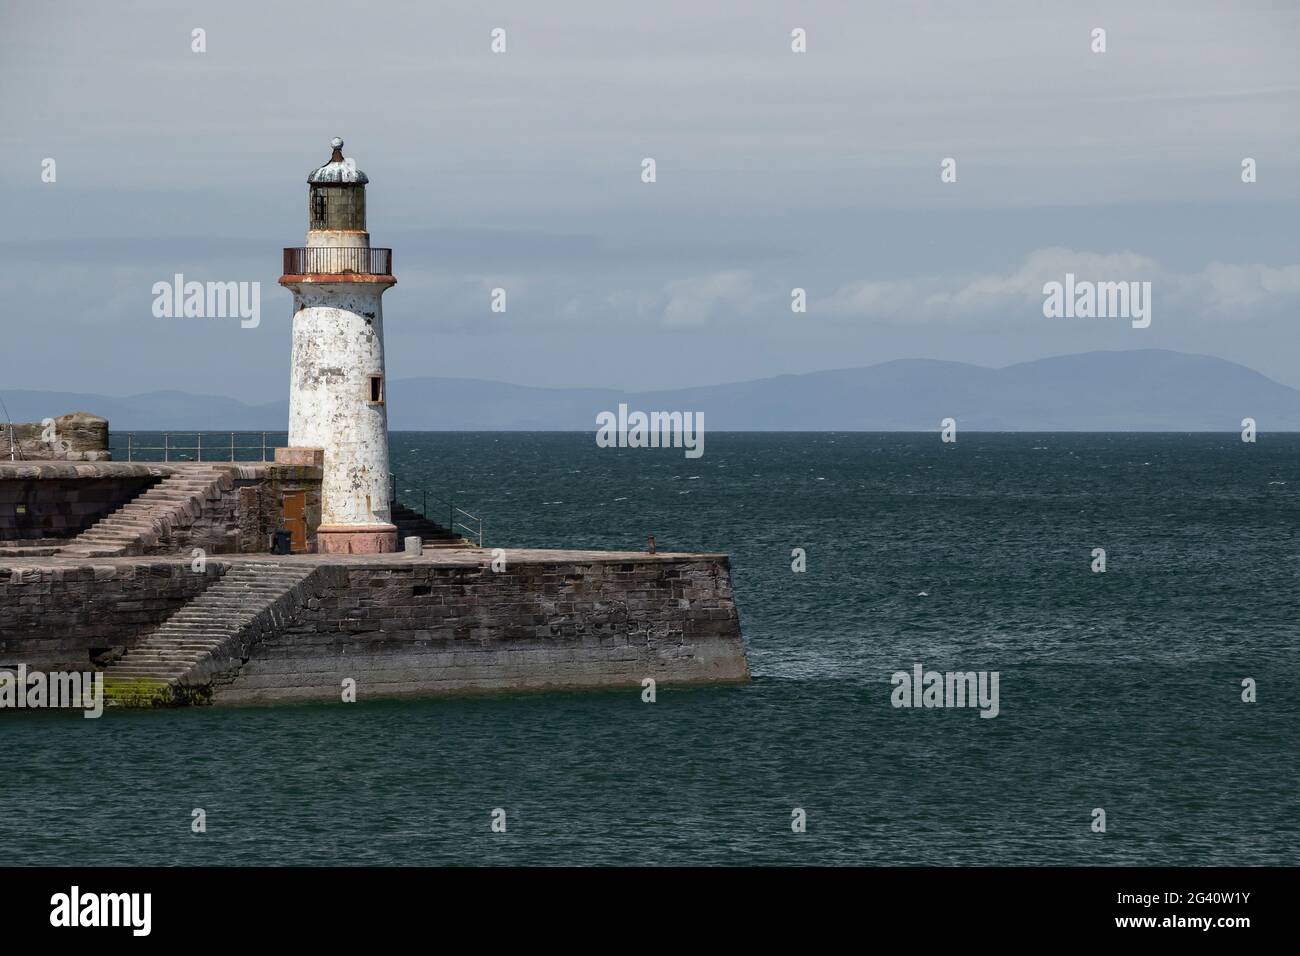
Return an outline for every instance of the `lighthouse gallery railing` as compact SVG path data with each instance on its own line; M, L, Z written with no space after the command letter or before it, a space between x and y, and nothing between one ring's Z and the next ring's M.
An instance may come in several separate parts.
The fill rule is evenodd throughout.
M285 275L330 274L392 275L392 250L388 248L350 247L290 247L283 249L283 271Z

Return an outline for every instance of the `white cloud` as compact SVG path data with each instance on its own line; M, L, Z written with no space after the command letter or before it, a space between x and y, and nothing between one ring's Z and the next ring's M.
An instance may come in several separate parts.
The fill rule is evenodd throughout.
M664 289L665 301L662 308L662 323L669 327L686 327L703 325L717 318L731 314L753 314L769 296L756 291L753 274L745 269L713 273L699 277L669 281Z
M1256 311L1270 308L1272 304L1300 298L1300 264L1276 268L1257 264L1239 265L1211 262L1199 277L1204 289L1203 306L1209 316L1236 319L1248 318Z
M1273 267L1257 264L1232 265L1214 261L1197 273L1180 273L1167 269L1152 258L1134 252L1100 253L1052 246L1031 252L1019 267L1007 273L968 277L936 277L902 280L862 280L845 283L810 306L810 313L822 313L838 318L908 324L925 322L994 323L1041 317L1044 284L1073 273L1077 280L1151 282L1153 299L1162 317L1189 319L1270 317L1295 305L1300 296L1300 265Z

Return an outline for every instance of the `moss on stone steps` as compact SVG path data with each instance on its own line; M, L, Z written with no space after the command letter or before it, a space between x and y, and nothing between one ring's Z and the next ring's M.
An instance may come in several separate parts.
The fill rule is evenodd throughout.
M106 675L104 683L105 705L112 707L137 708L160 708L210 704L212 694L210 685L190 686L164 680L139 677L126 677Z

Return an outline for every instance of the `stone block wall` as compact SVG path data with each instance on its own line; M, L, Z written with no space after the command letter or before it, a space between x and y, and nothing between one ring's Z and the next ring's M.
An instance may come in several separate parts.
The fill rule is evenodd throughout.
M17 458L26 460L110 461L108 420L83 412L75 412L53 418L49 427L41 423L26 423L0 424L0 448L8 455L12 445L17 451Z
M168 522L163 536L144 552L151 555L188 554L195 547L212 554L269 552L271 534L281 526L283 493L303 491L309 550L314 550L316 529L321 519L321 469L312 466L263 463L200 466L159 463L4 462L0 463L0 544L63 544L165 478L196 467L210 476L213 470L219 473L211 491L188 504L180 522Z
M318 588L278 631L248 649L249 659L228 682L213 686L214 702L235 704L315 699L338 701L344 678L357 680L358 698L566 687L637 686L647 676L666 683L743 681L749 674L725 555L594 557L565 557L561 551L546 559L511 560L507 551L507 571L493 572L487 563L387 562L326 564L314 579Z
M355 679L359 698L572 688L621 687L636 690L647 676L665 684L744 681L749 674L725 555L603 555L593 552L507 552L507 569L493 573L489 557L462 552L433 558L291 559L313 572L288 588L239 640L238 651L216 656L202 668L216 704L243 704L311 700L339 701L344 679ZM24 561L0 565L0 668L24 664L39 670L81 670L106 665L225 574L229 563L210 559L201 572L178 558L117 558L78 566Z
M175 526L145 553L150 555L189 554L192 549L199 548L209 554L264 553L269 552L271 536L281 525L283 516L282 495L288 491L305 491L308 549L314 551L316 527L320 524L321 501L319 472L315 469L278 465L274 466L240 466L231 468L232 481L221 492L220 497L204 500L200 511L188 526Z
M23 662L38 670L89 670L93 656L105 650L129 648L146 633L219 578L226 566L210 560L202 572L195 572L188 561L141 561L79 566L0 565L0 666L12 666Z
M263 541L268 540L271 534L281 527L283 519L283 494L290 492L305 491L305 515L307 552L317 551L316 533L322 519L321 468L308 466L289 466L278 463L260 482L258 488L255 533L252 528L252 510L244 510L249 531L256 534Z
M6 462L0 463L0 542L30 543L40 541L64 542L160 481L163 473L143 466L132 467L116 464L81 465L59 462Z
M91 479L87 480L60 480L22 483L14 482L0 482L0 541L64 540L72 537L143 492L153 483L154 479Z
M228 554L246 551L268 551L267 541L257 539L255 522L250 529L242 519L240 490L252 487L255 495L255 482L229 482L213 497L204 499L184 520L190 521L188 525L173 523L154 545L143 549L144 554L160 556L178 554L188 555L193 549L201 549L208 554Z

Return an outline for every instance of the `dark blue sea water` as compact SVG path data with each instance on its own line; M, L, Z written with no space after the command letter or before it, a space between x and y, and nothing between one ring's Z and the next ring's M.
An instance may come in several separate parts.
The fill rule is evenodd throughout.
M964 435L952 446L929 434L708 434L704 458L689 461L680 450L597 449L590 434L414 434L395 434L391 453L406 496L423 487L487 516L487 545L640 549L653 532L661 549L728 551L754 678L746 687L663 689L651 706L636 691L110 714L95 722L60 714L7 714L0 722L0 863L135 864L766 864L1300 864L1300 680L1297 519L1300 496L1300 435L1264 435L1252 446L1233 435ZM919 662L931 670L998 670L1001 714L891 708L889 675ZM191 834L191 810L206 809L208 833ZM1258 681L1258 703L1241 702L1242 678ZM490 812L507 809L508 832L492 834ZM791 833L792 808L807 810L807 833ZM794 547L807 549L807 573L790 571ZM1107 549L1107 573L1090 571L1094 547ZM1107 833L1091 832L1093 808L1106 810Z

